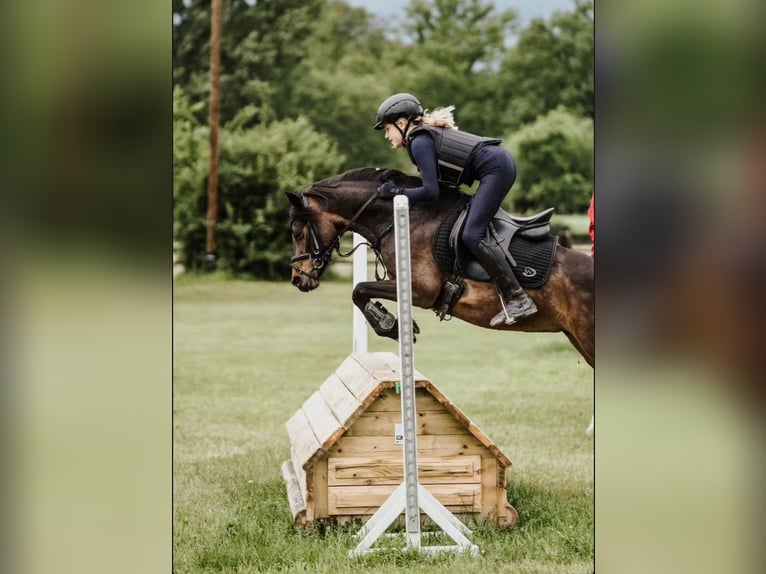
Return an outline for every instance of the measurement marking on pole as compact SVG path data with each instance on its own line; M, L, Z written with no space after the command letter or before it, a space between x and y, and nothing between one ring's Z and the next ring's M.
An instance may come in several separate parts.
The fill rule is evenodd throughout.
M394 214L397 298L399 321L399 351L401 363L401 403L403 442L404 481L391 495L356 535L363 540L349 553L353 556L362 555L371 551L371 546L404 510L407 546L423 552L468 551L476 555L479 548L465 537L472 532L456 518L418 482L416 411L414 375L414 340L412 311L409 211L409 203L406 196L401 195L394 198ZM421 546L420 513L421 509L456 542L455 546ZM400 429L394 429L397 435Z

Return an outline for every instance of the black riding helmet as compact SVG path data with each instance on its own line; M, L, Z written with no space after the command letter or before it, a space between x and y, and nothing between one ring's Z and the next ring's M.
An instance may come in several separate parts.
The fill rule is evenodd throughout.
M398 118L402 117L411 120L423 114L423 109L419 101L414 95L407 93L397 93L386 99L379 107L377 113L377 123L372 127L377 130L382 129L385 123L394 123Z

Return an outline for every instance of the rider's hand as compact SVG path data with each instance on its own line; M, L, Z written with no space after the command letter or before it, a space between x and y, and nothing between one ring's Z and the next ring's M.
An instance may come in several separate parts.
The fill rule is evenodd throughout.
M387 181L377 188L377 192L376 197L383 199L392 199L395 195L399 195L404 192L403 188L399 186L392 181Z

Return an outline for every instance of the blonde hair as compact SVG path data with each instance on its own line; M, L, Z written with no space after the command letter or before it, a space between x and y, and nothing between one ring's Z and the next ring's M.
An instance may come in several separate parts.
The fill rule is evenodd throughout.
M443 127L451 129L458 129L453 116L453 112L456 106L448 106L434 109L433 111L425 110L424 115L419 119L422 124L439 127Z

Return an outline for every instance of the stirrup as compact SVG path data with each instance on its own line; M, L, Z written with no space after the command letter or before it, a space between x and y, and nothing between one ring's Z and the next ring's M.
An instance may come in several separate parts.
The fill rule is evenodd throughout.
M505 302L499 287L495 284L496 291L502 307L502 311L494 316L490 321L490 326L496 326L502 321L495 321L502 313L506 318L501 322L506 325L512 325L517 322L517 317L512 317L508 312Z
M530 298L531 307L528 311L523 311L518 315L511 316L499 287L496 285L496 290L502 307L502 311L496 314L490 321L490 327L498 326L501 322L506 325L513 325L519 320L530 316L534 314L538 311L536 306ZM524 294L524 296L528 298L528 295Z
M507 325L511 325L515 323L517 319L511 316L507 310L507 306L503 298L498 289L499 298L502 306L502 310L505 316L505 321L503 322Z

